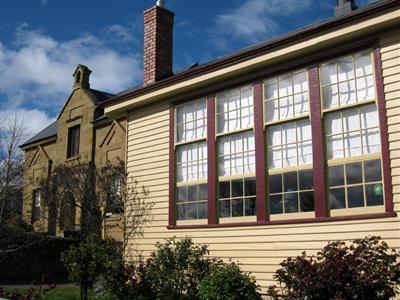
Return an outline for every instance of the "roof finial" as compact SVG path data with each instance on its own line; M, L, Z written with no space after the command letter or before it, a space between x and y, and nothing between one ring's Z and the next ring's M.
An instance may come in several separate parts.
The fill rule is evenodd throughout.
M157 0L156 5L157 6L164 8L164 0Z

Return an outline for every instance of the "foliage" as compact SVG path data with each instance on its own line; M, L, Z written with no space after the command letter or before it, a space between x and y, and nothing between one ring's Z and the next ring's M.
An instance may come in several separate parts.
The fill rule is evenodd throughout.
M71 281L78 282L81 288L81 299L87 299L89 290L92 289L94 283L101 275L106 273L108 268L119 261L120 255L116 255L117 251L117 247L115 242L111 240L105 240L99 239L94 236L88 238L84 241L80 242L77 246L71 246L70 249L62 253L61 259L68 271Z
M151 288L155 295L154 299L198 299L198 287L201 280L209 274L216 267L221 265L221 261L207 257L209 252L206 245L199 246L195 245L191 239L187 238L180 240L174 238L166 240L164 244L156 243L157 251L152 253L151 257L147 261L145 266L145 280Z
M137 265L131 264L125 264L122 260L118 263L113 265L104 275L106 282L106 290L120 300L126 300L130 299L141 300L149 300L155 298L150 286L146 280L146 269L144 263L138 263Z
M277 271L274 277L279 282L280 288L272 285L269 289L269 295L276 299L284 298L289 299L386 299L394 296L399 289L400 277L400 254L393 250L388 254L388 245L378 237L367 237L363 239L355 240L349 245L342 241L328 243L316 256L307 257L305 252L295 258L289 258L281 263L282 268Z
M33 246L40 244L46 243L48 239L44 235L32 232L32 228L21 219L16 217L15 222L10 222L10 224L0 224L0 262L23 254L25 250Z
M240 300L244 299L251 300L257 300L262 298L257 291L258 289L255 278L249 274L242 272L238 265L234 263L223 265L215 269L211 274L207 276L200 282L199 289L199 298L202 300Z

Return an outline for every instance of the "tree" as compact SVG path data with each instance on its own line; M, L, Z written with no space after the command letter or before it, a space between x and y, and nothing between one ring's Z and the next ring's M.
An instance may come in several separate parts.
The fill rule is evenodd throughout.
M122 160L118 160L113 163L108 162L102 167L96 167L92 162L86 163L64 164L56 166L48 177L35 184L40 187L41 193L48 211L49 224L58 224L65 230L72 230L75 224L75 213L79 212L79 234L83 240L86 236L94 236L101 237L102 226L110 211L122 214L121 226L123 231L123 243L124 247L128 245L128 240L134 236L141 236L144 226L151 218L149 213L153 206L152 202L147 201L148 192L145 187L139 187L137 181L128 178L125 168L125 164Z
M25 135L26 131L20 118L16 115L10 116L0 115L0 225L6 223L10 218L21 215L22 209L23 174L23 154L18 147Z

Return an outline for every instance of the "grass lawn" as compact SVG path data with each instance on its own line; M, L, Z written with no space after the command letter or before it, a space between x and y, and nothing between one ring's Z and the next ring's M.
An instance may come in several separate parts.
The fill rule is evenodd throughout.
M44 292L39 299L42 300L80 300L80 287L73 285L69 285L67 286L58 286L50 291ZM117 298L108 294L96 295L89 293L89 300L117 300ZM14 291L23 292L28 290L28 288L7 288L6 290L10 291Z
M78 286L65 286L61 287L57 287L47 292L43 293L43 297L40 299L47 300L54 300L58 299L69 300L79 300L80 298L80 287Z

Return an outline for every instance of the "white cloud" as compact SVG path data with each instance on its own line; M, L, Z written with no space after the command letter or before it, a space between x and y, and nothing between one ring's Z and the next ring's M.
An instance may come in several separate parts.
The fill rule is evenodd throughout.
M0 111L0 120L6 124L11 121L16 115L19 125L20 123L24 130L24 134L21 141L20 140L21 144L25 142L56 120L55 118L50 117L47 113L38 109L24 109L9 109Z
M71 91L73 82L71 76L77 64L87 65L92 71L90 82L92 88L112 92L117 92L133 86L142 80L142 68L141 53L119 51L118 47L111 48L108 43L109 34L103 34L101 38L90 34L83 35L71 40L59 41L38 30L32 30L24 23L15 31L15 39L12 45L0 44L0 50L1 68L0 72L1 84L1 96L3 104L10 109L30 108L29 109L40 107L41 110L50 111L56 111L61 107ZM114 39L120 39L122 43L129 40L129 31L120 25L112 25L108 33L113 35Z
M312 0L303 0L299 1L289 0L246 0L237 7L230 9L225 13L216 16L214 26L211 33L212 40L216 46L222 49L227 48L228 44L234 39L239 40L239 39L253 43L267 38L277 34L279 27L277 19L283 16L287 16L308 8L312 5Z

